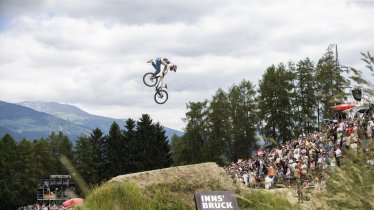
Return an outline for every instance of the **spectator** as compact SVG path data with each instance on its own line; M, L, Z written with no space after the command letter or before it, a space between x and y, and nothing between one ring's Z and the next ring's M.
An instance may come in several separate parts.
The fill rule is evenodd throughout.
M340 147L337 147L337 148L334 153L335 155L336 163L339 168L340 166L340 159L342 152L340 149Z
M335 173L336 165L336 159L335 159L333 154L331 154L331 157L330 155L329 160L331 172L333 175Z
M286 170L287 170L286 173L287 187L291 187L290 183L291 177L292 179L291 170L289 166L288 166Z
M358 145L357 142L358 144L357 137L352 144L351 143L350 148L355 152L357 152Z
M373 121L369 121L367 127L366 131L367 135L367 140L368 138L369 143L372 143L372 135L374 127L374 125Z

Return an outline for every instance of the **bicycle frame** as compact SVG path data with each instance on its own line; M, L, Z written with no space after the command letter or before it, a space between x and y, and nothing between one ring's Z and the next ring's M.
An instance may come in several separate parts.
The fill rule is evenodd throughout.
M149 87L155 87L155 91L154 100L159 104L164 104L168 99L168 94L166 90L164 90L164 88L167 89L167 85L166 84L165 85L163 80L167 72L164 68L164 71L159 76L155 76L154 73L150 72L144 74L143 79L144 84Z
M163 80L165 75L163 72L161 76L157 76L158 80L157 83L155 87L156 91L162 90L164 85Z

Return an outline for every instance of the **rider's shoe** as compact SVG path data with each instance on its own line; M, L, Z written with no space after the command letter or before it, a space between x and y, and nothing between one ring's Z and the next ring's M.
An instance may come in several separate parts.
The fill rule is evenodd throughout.
M165 84L165 89L167 89L167 84Z
M147 63L152 63L153 61L153 59L149 59L151 60L147 61Z

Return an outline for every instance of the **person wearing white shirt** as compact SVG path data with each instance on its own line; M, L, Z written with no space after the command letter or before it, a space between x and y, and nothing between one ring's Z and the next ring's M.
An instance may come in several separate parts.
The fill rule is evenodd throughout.
M335 156L336 164L339 168L340 166L340 159L342 152L338 146L337 149L335 151Z
M147 62L147 63L151 63L153 67L154 67L156 71L154 72L154 76L158 76L157 75L161 70L161 63L164 67L163 74L164 76L169 70L176 72L177 68L177 65L173 64L166 58L161 59L160 57L159 57L155 59L155 61L152 59Z
M374 125L373 121L369 121L367 127L367 131L366 131L369 143L371 144L372 142L372 134L374 126Z

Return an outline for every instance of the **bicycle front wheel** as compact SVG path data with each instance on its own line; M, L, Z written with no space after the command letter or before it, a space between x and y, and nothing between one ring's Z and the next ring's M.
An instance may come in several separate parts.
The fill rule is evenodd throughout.
M164 90L159 90L155 92L154 98L155 102L159 104L164 104L168 99L168 93Z
M152 72L148 72L150 73L146 73L143 77L143 80L144 84L150 87L152 87L156 85L158 81L158 77L157 76L156 78Z

